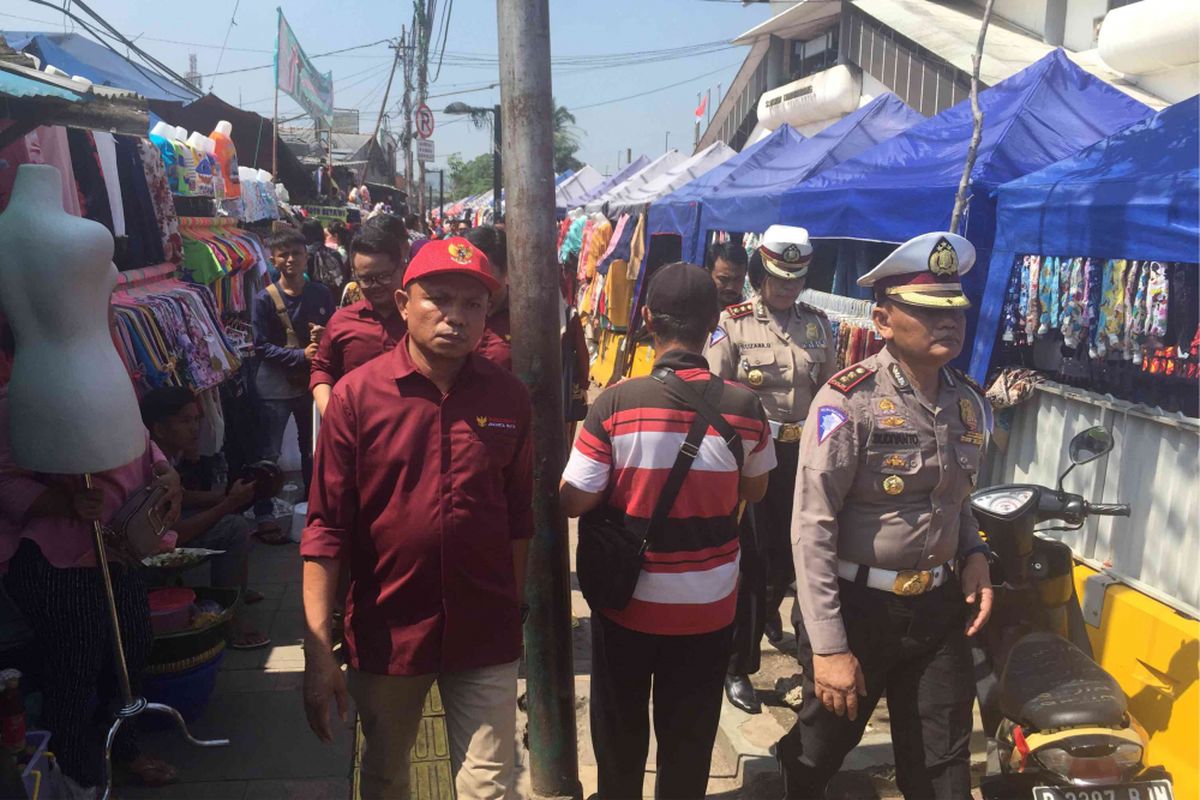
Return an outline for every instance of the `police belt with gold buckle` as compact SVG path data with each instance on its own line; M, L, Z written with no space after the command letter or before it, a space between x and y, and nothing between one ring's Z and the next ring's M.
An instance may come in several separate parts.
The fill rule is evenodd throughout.
M950 566L946 564L930 570L891 570L868 567L866 585L870 588L903 596L920 595L940 586L948 580L950 573ZM840 578L853 582L857 581L860 570L860 564L838 559L838 574Z
M804 422L785 423L769 420L773 438L779 442L784 443L794 443L800 440Z

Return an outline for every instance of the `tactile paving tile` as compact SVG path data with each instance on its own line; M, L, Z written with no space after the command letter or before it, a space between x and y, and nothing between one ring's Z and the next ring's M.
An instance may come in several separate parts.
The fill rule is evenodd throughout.
M411 793L413 800L454 800L455 796L451 771L448 736L445 721L445 713L436 682L427 696L418 733L410 757ZM356 725L355 745L353 767L353 800L360 800L360 781L362 738L361 725Z

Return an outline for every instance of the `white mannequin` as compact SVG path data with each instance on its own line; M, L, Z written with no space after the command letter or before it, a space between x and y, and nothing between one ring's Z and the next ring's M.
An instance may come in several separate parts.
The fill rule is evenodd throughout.
M103 471L127 464L144 453L146 436L130 377L115 349L108 326L108 302L117 277L112 261L113 239L103 225L64 212L60 172L54 166L24 164L19 167L8 206L0 216L0 303L16 337L16 352L9 390L11 451L15 464L37 472L72 474Z

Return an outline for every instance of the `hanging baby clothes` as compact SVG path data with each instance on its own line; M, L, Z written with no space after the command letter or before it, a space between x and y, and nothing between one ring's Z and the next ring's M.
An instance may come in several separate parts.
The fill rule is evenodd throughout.
M151 200L158 223L164 255L163 260L172 263L179 263L182 257L182 241L179 233L178 218L168 177L158 147L146 140L138 140L138 148Z

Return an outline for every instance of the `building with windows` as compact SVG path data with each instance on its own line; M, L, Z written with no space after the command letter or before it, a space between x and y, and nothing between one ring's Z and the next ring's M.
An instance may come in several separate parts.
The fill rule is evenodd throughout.
M928 117L966 99L985 0L802 0L798 2L771 2L773 16L732 41L751 48L698 143L700 149L720 140L739 150L786 123L805 134L815 133L888 90ZM1191 0L995 0L980 71L983 89L1007 78L1061 46L1077 65L1157 109L1191 96L1200 89L1200 3Z

